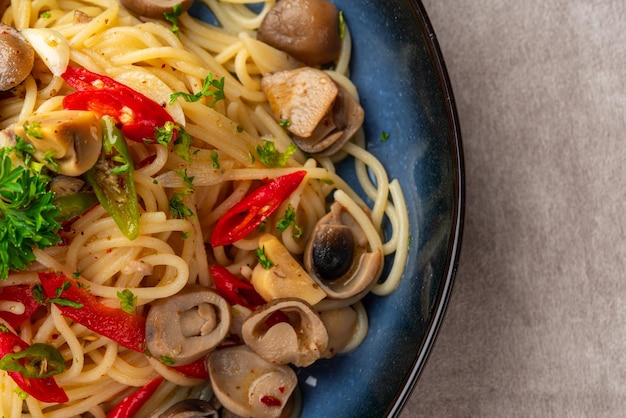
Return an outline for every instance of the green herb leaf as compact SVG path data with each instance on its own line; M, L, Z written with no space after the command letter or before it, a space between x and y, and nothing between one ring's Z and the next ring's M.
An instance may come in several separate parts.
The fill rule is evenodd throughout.
M342 40L345 36L345 32L346 26L345 17L344 19L343 11L339 11L339 36Z
M175 192L172 196L169 201L169 208L171 213L173 217L177 218L182 219L193 216L193 211L183 203L184 194L179 192Z
M56 233L61 227L56 220L60 210L51 202L55 194L47 190L48 184L50 179L21 165L14 166L11 157L12 147L5 147L0 150L0 279L7 279L9 270L24 270L28 264L34 261L33 246L41 249L51 246L60 242L60 238Z
M178 22L178 18L182 13L183 12L181 4L180 3L175 5L174 5L171 12L168 12L164 13L164 15L165 19L171 23L172 23L172 32L177 34L179 30Z
M295 232L291 235L295 238L300 238L303 232L302 228L296 224L296 213L294 208L290 205L289 205L284 215L278 221L276 226L279 231L284 232L292 224Z
M258 260L261 265L264 269L269 269L275 264L266 256L265 252L265 248L264 246L261 248L257 248L255 252Z
M192 176L188 176L187 172L187 168L183 170L177 170L176 173L182 178L184 185L184 189L182 193L185 195L193 193L195 189L193 183L194 177Z
M27 135L33 138L38 139L42 139L43 137L41 130L41 126L39 122L36 121L32 122L26 121L23 125L24 130Z
M174 359L171 357L166 355L162 355L159 359L159 361L163 364L167 366L172 366L174 363Z
M259 145L256 149L259 160L266 166L270 168L284 167L291 156L297 151L297 147L293 144L290 144L283 154L276 149L274 142L266 140L263 145Z
M155 139L158 144L168 147L173 141L174 147L174 151L187 162L191 162L191 147L193 139L184 129L173 122L169 121L162 127L157 127L155 134Z
M225 100L225 96L224 89L225 81L224 77L218 80L213 78L213 74L209 72L204 81L201 91L194 94L183 92L177 92L170 95L170 104L172 104L176 101L178 97L182 97L186 102L197 102L203 97L213 97L213 101L209 105L212 109L218 101Z
M130 314L135 314L135 309L137 302L137 296L133 294L131 290L127 289L122 290L124 291L117 292L117 296L120 300L120 307L126 312Z
M381 136L380 134L379 140L382 142L386 142L390 137L390 133L386 132L387 131L382 131Z
M218 169L220 168L219 157L219 156L217 152L218 151L212 150L210 156L211 154L211 157L213 168Z

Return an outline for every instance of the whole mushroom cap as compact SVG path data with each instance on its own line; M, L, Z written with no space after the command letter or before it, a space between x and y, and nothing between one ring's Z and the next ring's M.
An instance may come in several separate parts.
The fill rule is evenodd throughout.
M33 69L35 54L32 47L20 33L18 30L8 25L0 23L0 91L5 91L17 86L25 80Z
M266 43L289 54L307 65L316 66L331 62L338 58L341 48L341 40L339 32L339 13L335 5L326 0L281 0L272 8L262 21L258 31L257 38Z

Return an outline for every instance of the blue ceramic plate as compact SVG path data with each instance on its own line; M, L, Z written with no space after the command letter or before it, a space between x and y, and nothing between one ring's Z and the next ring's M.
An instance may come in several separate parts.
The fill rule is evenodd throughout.
M355 352L329 360L319 361L312 366L298 371L303 399L302 418L339 417L381 417L398 415L409 395L424 365L433 344L449 298L459 254L463 220L464 195L463 166L460 131L452 93L443 58L423 5L418 0L332 0L345 15L353 40L351 77L357 86L366 115L364 127L369 149L384 163L390 178L399 178L409 207L411 244L408 264L402 281L396 292L387 297L370 296L364 302L369 313L370 327L367 339ZM343 176L354 179L353 165L350 161L341 168ZM382 131L390 133L389 141L383 142L379 140ZM209 21L198 8L191 12ZM316 381L315 387L306 383Z

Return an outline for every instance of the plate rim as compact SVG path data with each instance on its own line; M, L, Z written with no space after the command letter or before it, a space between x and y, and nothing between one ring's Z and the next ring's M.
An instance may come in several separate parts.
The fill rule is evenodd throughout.
M398 417L404 408L416 386L430 356L442 325L452 293L460 259L465 216L465 169L461 130L458 112L450 78L442 51L428 14L421 0L407 0L415 19L424 38L427 49L432 58L432 62L443 93L449 133L448 139L452 152L454 194L453 203L453 214L446 259L446 267L442 284L436 297L435 308L426 327L426 333L409 372L405 378L400 390L396 395L386 414L387 417Z

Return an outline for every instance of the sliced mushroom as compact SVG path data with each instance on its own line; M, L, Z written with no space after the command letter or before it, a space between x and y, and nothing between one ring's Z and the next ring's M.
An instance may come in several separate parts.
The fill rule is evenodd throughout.
M187 364L206 355L220 343L228 333L231 320L230 307L224 299L209 288L201 286L191 286L168 298L158 300L151 306L146 319L146 345L149 352L156 358L166 358L171 361L173 365Z
M355 295L364 290L377 278L382 262L382 253L379 248L368 252L368 242L367 237L358 223L344 208L338 201L331 205L331 211L319 220L305 248L304 259L305 269L309 274L332 299L344 299Z
M286 52L297 59L309 65L315 66L331 62L338 58L341 48L339 14L337 8L330 2L326 0L280 0L267 14L260 25L257 36L259 40Z
M274 264L268 269L259 263L252 271L251 283L257 292L268 302L277 299L297 297L313 305L325 298L326 294L293 257L277 238L270 234L265 234L259 238L259 247L264 249L265 256Z
M266 95L272 110L277 119L289 121L288 130L296 135L304 137L310 136L317 126L332 107L339 90L336 84L328 74L323 71L309 67L302 67L297 69L282 71L267 75L262 78L261 86Z
M356 132L362 125L364 118L364 111L356 99L345 89L337 84L326 72L309 67L303 67L293 70L286 70L267 75L262 78L261 86L268 99L269 104L276 119L289 121L287 128L293 135L293 140L302 151L320 156L328 156L337 152Z
M328 334L324 323L308 304L300 299L277 299L254 312L243 324L242 331L244 342L258 354L269 362L277 364L293 364L299 367L305 367L314 363L326 349L328 344Z
M354 309L350 306L346 306L340 308L324 311L319 314L327 329L329 342L325 351L321 357L331 358L342 351L350 342L353 338L358 326L358 316Z
M54 192L56 197L64 196L76 193L80 191L84 187L86 182L82 178L60 175L53 178L50 183L50 191Z
M339 151L345 143L349 141L360 128L364 120L364 111L356 99L343 87L339 85L339 91L332 108L318 124L312 134L306 137L295 135L293 137L294 143L303 151L307 153L322 157L333 155Z
M166 13L171 13L176 6L180 5L182 12L186 12L194 1L192 0L121 0L121 2L124 6L137 14L137 15L155 19L163 19Z
M78 176L91 169L98 159L102 146L102 133L100 124L95 114L90 111L62 110L34 115L23 121L16 124L14 128L15 134L23 138L33 145L36 151L33 156L36 160L45 164L53 171L68 176Z
M159 415L159 418L201 418L210 417L219 418L219 413L211 403L200 399L187 399L178 402Z
M297 378L294 371L288 366L269 363L258 355L247 346L237 346L213 351L209 356L208 363L211 385L218 400L226 409L242 417L275 418L280 417L283 410L288 405L288 401L297 385Z
M34 65L34 59L35 55L34 50L18 30L8 25L0 23L0 91L5 91L15 87L24 81L30 73Z

